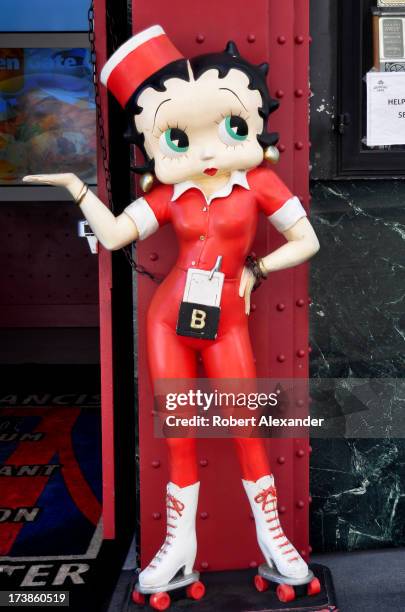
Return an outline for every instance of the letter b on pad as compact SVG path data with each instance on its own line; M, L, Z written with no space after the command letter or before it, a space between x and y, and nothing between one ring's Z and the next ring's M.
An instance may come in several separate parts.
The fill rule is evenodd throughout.
M193 309L192 313L192 317L190 325L192 329L202 329L205 327L206 323L206 314L203 310Z

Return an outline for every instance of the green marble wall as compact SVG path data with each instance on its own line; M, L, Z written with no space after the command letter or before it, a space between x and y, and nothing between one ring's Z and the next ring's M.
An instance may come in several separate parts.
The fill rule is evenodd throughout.
M312 377L331 378L351 377L355 378L404 377L405 366L405 182L390 180L364 180L360 181L318 182L313 185L311 217L322 247L311 266L310 343L312 347L310 371ZM311 543L314 551L353 550L405 545L405 439L341 439L313 440L310 472L312 502L311 525Z

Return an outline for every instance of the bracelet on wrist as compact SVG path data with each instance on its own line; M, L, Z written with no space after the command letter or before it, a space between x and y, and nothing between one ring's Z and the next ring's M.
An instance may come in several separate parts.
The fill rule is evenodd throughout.
M78 195L75 199L75 203L79 206L81 204L89 189L88 185L85 183L83 183L83 185Z
M249 255L245 261L245 266L250 269L254 276L256 280L253 290L254 292L261 284L262 280L267 279L267 271L264 266L262 260Z
M263 261L263 258L259 258L257 261L261 274L263 279L267 279L269 272L266 268Z

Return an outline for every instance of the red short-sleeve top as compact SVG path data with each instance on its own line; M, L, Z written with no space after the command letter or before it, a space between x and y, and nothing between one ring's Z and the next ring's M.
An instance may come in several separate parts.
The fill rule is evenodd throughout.
M260 211L265 214L278 231L283 232L291 227L307 213L300 202L277 175L270 168L259 167L247 172L238 171L233 172L228 183L220 190L206 198L200 189L191 182L187 182L174 185L159 185L149 193L130 204L124 211L135 222L141 240L151 235L161 226L169 222L173 225L179 245L179 253L176 265L184 270L193 267L210 270L214 265L218 256L223 255L222 270L228 278L237 278L242 270L246 256L250 251L256 232Z

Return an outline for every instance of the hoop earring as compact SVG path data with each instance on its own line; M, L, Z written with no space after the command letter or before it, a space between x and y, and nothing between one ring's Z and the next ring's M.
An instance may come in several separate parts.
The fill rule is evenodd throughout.
M144 193L148 193L151 189L154 183L154 176L151 172L147 172L141 176L139 182L141 188Z
M264 151L264 159L269 162L273 164L277 164L280 158L280 152L278 148L272 145L267 147Z

